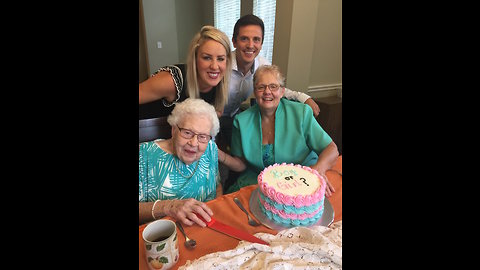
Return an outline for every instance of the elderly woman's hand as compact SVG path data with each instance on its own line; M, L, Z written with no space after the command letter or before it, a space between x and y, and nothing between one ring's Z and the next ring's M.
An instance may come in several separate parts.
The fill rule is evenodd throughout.
M326 197L330 197L335 190L333 186L329 181L326 175L325 174L321 174L325 180L326 182L326 186L325 193Z
M195 213L196 213L205 219L207 222L211 220L210 216L213 216L213 211L204 203L191 198L190 199L180 200L169 200L165 207L165 214L176 219L189 226L193 225L195 223L203 227L207 226L202 220L197 217Z
M319 164L315 164L315 165L310 166L310 168L315 169L325 180L326 184L325 195L326 197L330 197L335 191L334 187L333 186L329 181L326 175L326 170L321 167L317 166Z

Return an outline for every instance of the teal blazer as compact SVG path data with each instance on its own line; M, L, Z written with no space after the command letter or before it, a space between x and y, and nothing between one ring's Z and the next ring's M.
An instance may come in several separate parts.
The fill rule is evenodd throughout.
M316 163L319 155L332 141L331 137L326 133L313 116L313 111L308 105L283 98L280 101L275 114L275 126L274 159L275 163L289 163L300 164L306 166L310 166ZM247 168L239 177L236 184L227 192L232 192L246 185L256 184L258 174L265 168L262 157L262 142L261 119L260 110L257 104L247 110L237 115L234 120L232 132L231 151L232 155L245 158L247 162Z

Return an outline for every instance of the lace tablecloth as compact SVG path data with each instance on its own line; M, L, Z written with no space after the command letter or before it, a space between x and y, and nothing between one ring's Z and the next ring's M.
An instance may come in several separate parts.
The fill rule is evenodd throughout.
M237 247L230 250L208 254L201 257L193 261L187 261L187 263L178 269L193 269L262 269L342 269L342 220L333 223L330 227L318 226L314 226L309 228L303 227L297 227L283 230L274 235L266 233L257 233L254 235L271 244L269 246L244 241L240 241Z

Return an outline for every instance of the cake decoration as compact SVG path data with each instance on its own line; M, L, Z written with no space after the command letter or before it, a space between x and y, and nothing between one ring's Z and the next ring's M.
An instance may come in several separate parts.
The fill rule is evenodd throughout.
M258 176L259 194L258 198L261 211L270 219L283 225L292 226L308 226L316 223L322 217L326 184L325 180L317 171L306 166L283 163L269 166L262 171Z

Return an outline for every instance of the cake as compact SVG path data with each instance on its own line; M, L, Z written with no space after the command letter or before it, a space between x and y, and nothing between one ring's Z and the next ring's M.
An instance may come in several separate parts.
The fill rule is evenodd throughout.
M315 170L305 166L283 163L269 166L262 171L258 176L259 195L258 197L260 210L269 219L283 226L309 226L317 223L323 214L326 182L324 178Z

